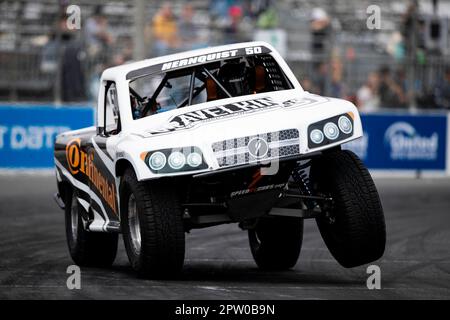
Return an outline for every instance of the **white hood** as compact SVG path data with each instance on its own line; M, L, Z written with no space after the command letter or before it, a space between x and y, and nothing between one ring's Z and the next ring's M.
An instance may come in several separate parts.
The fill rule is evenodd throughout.
M193 131L199 128L209 128L229 130L239 130L242 126L256 129L272 125L276 125L277 120L283 122L281 125L285 127L286 116L293 110L309 108L332 101L341 101L336 99L326 98L304 92L296 92L296 89L276 92L256 94L255 95L219 100L174 110L155 115L136 121L133 132L144 137L151 137L169 133L173 135L178 132L186 130Z

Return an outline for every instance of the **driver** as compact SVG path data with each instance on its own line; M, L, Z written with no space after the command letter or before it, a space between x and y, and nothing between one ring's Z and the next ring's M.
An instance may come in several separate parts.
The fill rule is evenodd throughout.
M246 95L251 93L249 81L249 68L247 67L245 62L239 62L239 60L233 60L228 62L227 62L219 69L218 76L219 81L223 84L226 90L233 96L237 96Z

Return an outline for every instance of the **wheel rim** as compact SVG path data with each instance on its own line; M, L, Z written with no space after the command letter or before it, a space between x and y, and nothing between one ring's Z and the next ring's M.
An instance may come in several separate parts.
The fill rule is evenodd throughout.
M135 196L131 193L128 203L128 218L130 233L131 240L133 248L136 254L139 254L141 249L141 238L139 218L136 202Z
M77 241L79 221L77 197L75 196L72 197L71 210L71 227L72 237L75 243Z

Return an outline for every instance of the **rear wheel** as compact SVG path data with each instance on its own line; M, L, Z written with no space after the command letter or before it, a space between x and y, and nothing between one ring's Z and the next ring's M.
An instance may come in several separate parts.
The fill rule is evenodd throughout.
M303 219L290 217L264 217L259 219L254 229L248 231L250 246L253 257L259 268L269 270L283 270L292 268L297 263L301 248L303 236Z
M368 170L357 156L350 151L337 150L332 152L324 153L321 157L314 160L311 170L311 176L316 192L333 198L333 207L327 215L316 219L321 234L330 252L341 265L348 268L365 264L379 259L384 253L386 238L385 221L382 207L377 190Z
M147 183L137 181L136 175L132 169L127 169L123 177L120 189L121 201L121 220L124 243L129 260L132 266L141 276L155 278L171 276L180 272L183 266L185 250L185 235L181 207L175 189L169 181L160 179Z
M81 213L82 208L80 206L76 192L68 192L68 198L66 202L65 214L66 234L69 251L72 258L75 263L80 266L110 266L114 262L117 252L118 238L118 234L112 233L90 232L85 229Z

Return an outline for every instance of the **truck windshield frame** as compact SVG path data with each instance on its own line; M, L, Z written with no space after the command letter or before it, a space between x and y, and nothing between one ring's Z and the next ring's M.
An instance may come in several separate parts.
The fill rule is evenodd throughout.
M293 89L294 87L274 57L268 53L225 59L199 65L143 76L130 81L129 86L133 119L137 120L148 116L205 102L265 92L270 92ZM228 74L233 72L238 74L229 76ZM176 84L181 80L182 84ZM154 87L149 89L149 85Z

